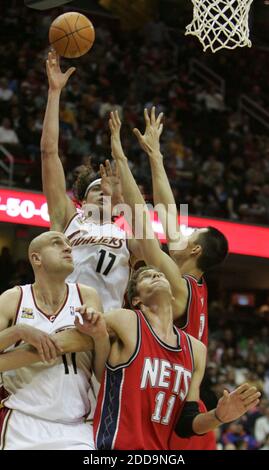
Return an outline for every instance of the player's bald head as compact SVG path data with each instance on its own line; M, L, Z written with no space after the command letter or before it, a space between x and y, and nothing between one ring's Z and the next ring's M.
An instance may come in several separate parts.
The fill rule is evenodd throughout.
M66 241L67 240L66 236L59 232L55 231L48 231L39 235L33 239L30 243L28 251L29 260L33 267L34 267L32 261L32 254L35 253L40 253L43 247L44 247L51 243L53 239L61 238Z

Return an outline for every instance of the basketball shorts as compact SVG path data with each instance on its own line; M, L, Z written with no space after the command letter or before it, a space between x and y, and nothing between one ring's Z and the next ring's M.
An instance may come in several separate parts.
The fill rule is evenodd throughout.
M12 410L5 407L0 409L0 450L94 450L93 427L89 422L71 423L66 424L49 421L30 416L16 410Z

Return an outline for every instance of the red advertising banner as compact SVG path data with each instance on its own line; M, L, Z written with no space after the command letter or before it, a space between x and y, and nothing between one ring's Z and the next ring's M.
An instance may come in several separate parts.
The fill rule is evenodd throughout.
M198 228L210 226L214 226L220 230L227 236L231 253L269 258L269 228L258 226L200 217L188 216L188 228ZM45 197L40 193L13 190L0 188L0 222L30 225L34 226L49 227L49 219ZM162 227L154 215L153 227L158 236L161 241L165 241ZM183 232L187 228L183 226Z

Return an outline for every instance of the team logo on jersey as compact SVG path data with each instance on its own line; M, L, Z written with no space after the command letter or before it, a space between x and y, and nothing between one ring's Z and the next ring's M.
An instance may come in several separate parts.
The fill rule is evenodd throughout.
M180 400L184 401L188 393L192 375L191 371L185 368L180 364L174 364L166 360L155 358L153 359L149 358L145 358L141 378L140 388L145 389L148 387L152 388L171 389L172 387L172 393L180 396Z
M75 316L75 307L74 306L70 306L70 314L71 316Z
M29 308L24 308L26 307L22 308L22 311L21 318L32 319L34 319L34 316L33 309Z

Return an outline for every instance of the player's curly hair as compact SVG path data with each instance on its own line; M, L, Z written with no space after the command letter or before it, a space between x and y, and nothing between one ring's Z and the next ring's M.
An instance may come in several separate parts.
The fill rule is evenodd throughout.
M86 190L90 183L91 183L96 179L100 177L98 173L94 170L91 164L89 163L82 168L77 177L73 186L73 191L75 196L77 200L81 202L85 198L85 194Z
M143 266L138 269L134 271L129 281L127 288L127 295L130 308L134 307L132 303L133 298L137 296L138 294L137 289L137 285L138 279L141 273L147 270L155 269L153 270L159 271L158 269L153 266L149 265L145 266Z

